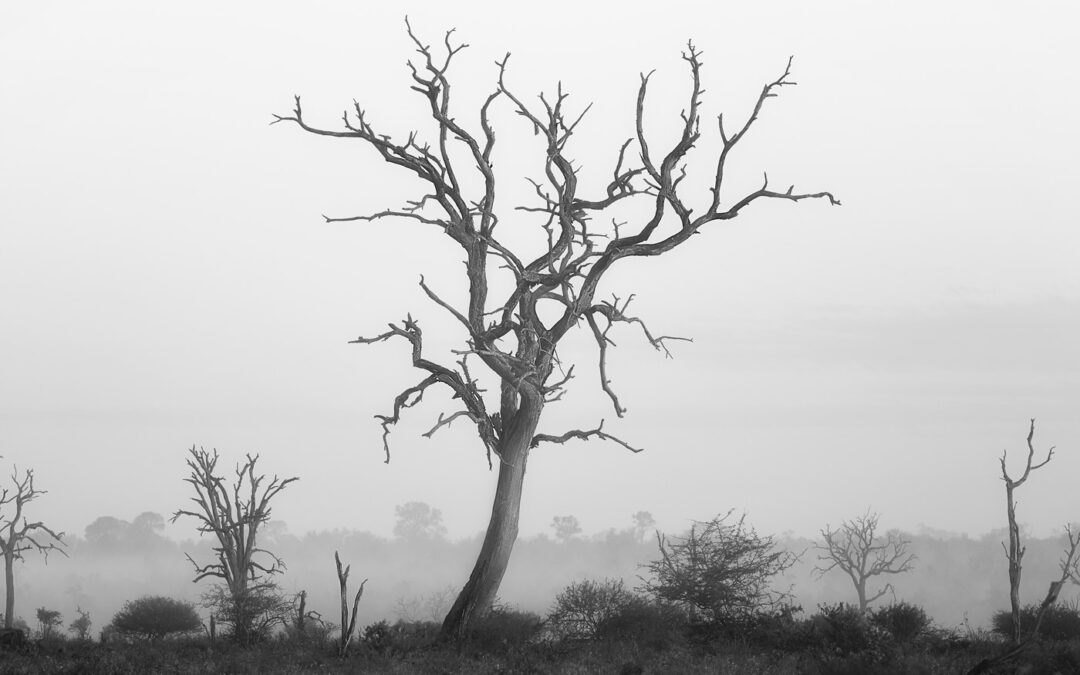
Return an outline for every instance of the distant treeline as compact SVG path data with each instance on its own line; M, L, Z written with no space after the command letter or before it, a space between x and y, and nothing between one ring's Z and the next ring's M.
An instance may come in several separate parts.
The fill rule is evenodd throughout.
M338 550L344 563L351 564L356 580L369 578L359 615L360 626L382 619L439 620L475 561L482 535L456 541L446 538L433 508L434 520L398 529L398 536L388 538L357 530L332 530L293 535L278 521L266 528L260 544L282 558L288 567L278 583L288 593L308 592L308 607L333 620L339 597L332 555ZM18 564L19 614L32 623L34 608L43 607L61 611L65 619L75 618L77 606L90 613L96 630L106 625L124 601L146 595L164 595L198 602L207 584L193 584L192 566L184 554L203 561L212 555L210 538L179 542L163 535L164 517L147 511L129 521L105 515L93 521L81 536L66 536L68 557L52 554L47 562L37 557ZM1008 607L1008 583L1001 531L980 537L934 534L904 534L917 558L912 572L891 577L896 599L920 605L941 626L987 627L994 612ZM557 594L574 580L620 578L631 588L640 584L641 565L659 556L654 533L635 526L587 535L558 532L558 538L542 535L518 540L501 592L502 603L545 614ZM851 580L837 570L820 577L812 570L818 561L813 539L779 536L776 543L802 557L779 581L792 590L795 602L811 614L819 603L854 602ZM1056 578L1064 537L1026 538L1023 602L1039 601L1051 580ZM1071 587L1062 599L1066 603L1078 601ZM877 603L892 601L891 593Z

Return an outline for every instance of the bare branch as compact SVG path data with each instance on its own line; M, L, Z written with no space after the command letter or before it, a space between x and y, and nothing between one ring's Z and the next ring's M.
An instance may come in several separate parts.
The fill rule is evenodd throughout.
M617 416L623 417L627 411L621 404L616 394L611 386L611 382L607 374L607 349L609 344L613 344L606 335L612 324L610 323L601 331L593 313L587 313L585 317L599 348L598 361L598 368L600 377L601 387L611 400Z
M464 377L452 369L433 362L424 357L422 332L417 322L409 314L400 326L389 323L389 330L370 338L358 337L349 344L370 344L384 341L396 336L408 340L412 347L412 360L414 367L427 372L428 376L419 383L402 391L394 400L390 415L376 415L383 429L383 445L387 463L391 460L388 440L391 427L397 424L404 409L412 407L421 401L425 390L429 387L440 383L449 387L456 398L462 399L470 417L476 424L479 435L487 450L489 465L491 452L498 453L498 438L495 426L491 424L482 396L474 380L466 373ZM514 358L497 350L468 350L481 356L487 365L498 372L510 374L515 373ZM421 279L421 285L433 300L453 312L452 308L427 288Z
M618 444L634 453L642 452L644 448L635 448L628 443L614 436L603 431L604 420L601 421L597 428L590 430L572 430L557 436L546 434L538 434L534 436L530 446L534 448L541 443L553 443L562 444L570 440L575 439L587 441L592 438L597 438L601 440L610 441Z
M458 411L448 416L444 416L444 414L440 413L436 424L427 432L421 435L424 437L430 439L442 426L448 426L456 419L463 416L471 418L471 414L467 411Z
M389 217L397 217L416 220L425 224L436 225L445 230L451 226L444 221L437 220L424 217L411 210L385 210L374 214L348 217L333 217L322 215L326 223L361 221L372 221Z

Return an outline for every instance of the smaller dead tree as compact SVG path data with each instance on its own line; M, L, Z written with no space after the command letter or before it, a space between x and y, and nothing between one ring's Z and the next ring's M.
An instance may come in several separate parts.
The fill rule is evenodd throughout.
M50 551L57 551L66 556L62 548L64 532L56 532L41 522L29 522L24 513L25 506L47 492L36 488L34 484L34 472L30 469L26 470L20 479L18 469L14 468L11 475L13 487L0 489L0 552L4 560L6 597L4 615L4 629L12 630L15 617L14 562L23 558L26 551L38 551L47 559Z
M1007 650L996 656L982 660L968 671L968 675L975 675L990 672L998 666L1011 662L1021 655L1038 636L1042 622L1050 606L1055 603L1065 583L1070 580L1080 585L1080 532L1074 532L1072 526L1066 526L1067 545L1060 561L1061 576L1050 584L1046 595L1040 604L1033 623L1025 636L1020 630L1019 614L1014 610L1012 614L1013 643ZM1021 637L1016 639L1018 632Z
M308 621L314 621L319 627L324 625L321 614L313 610L307 610L307 590L302 590L293 598L296 605L296 613L293 625L297 636L302 639L306 636Z
M358 606L362 596L367 579L363 580L353 600L351 616L349 612L347 584L351 566L347 566L343 569L338 552L335 550L335 561L340 591L341 632L339 644L339 655L343 657L347 655L348 649L355 631Z
M1022 571L1022 561L1026 548L1021 544L1019 526L1016 517L1014 491L1026 482L1031 472L1048 464L1052 457L1055 448L1051 446L1042 462L1033 464L1034 454L1033 439L1036 419L1031 418L1029 432L1026 438L1028 450L1023 472L1016 480L1011 477L1006 466L1007 451L1003 451L1000 461L1001 470L1006 492L1009 542L1006 552L1010 587L1010 604L1013 621L1013 644L1017 645L1021 643L1022 632L1020 622L1020 590Z
M1022 560L1027 548L1021 544L1019 525L1016 516L1015 490L1025 482L1032 472L1048 464L1053 457L1055 446L1048 449L1044 461L1034 463L1035 452L1033 444L1035 421L1032 417L1026 441L1028 450L1022 474L1016 480L1009 474L1006 463L1008 451L1003 451L1000 461L1001 471L1006 490L1009 543L1007 547L1001 542L1007 556L1010 587L1010 605L1012 625L1011 647L1001 654L981 661L969 671L969 675L989 672L998 666L1013 661L1037 638L1039 629L1048 609L1057 599L1065 583L1070 580L1080 584L1080 532L1074 532L1071 526L1066 527L1067 542L1063 557L1060 562L1061 576L1051 584L1035 616L1034 624L1026 632L1021 624L1020 599L1020 588L1022 572Z
M853 519L845 521L835 530L827 525L821 532L822 542L815 545L820 563L813 568L819 577L834 569L839 569L849 576L856 590L860 613L865 613L869 604L877 600L893 590L892 583L887 583L872 595L868 595L867 584L872 577L905 573L912 569L916 556L908 551L909 541L893 530L883 536L878 536L879 514L868 511Z
M196 496L190 499L198 505L198 510L177 510L172 517L172 523L182 516L196 518L200 532L214 534L219 544L214 550L217 555L216 562L200 565L187 555L195 570L194 583L210 577L223 580L222 592L210 591L204 600L217 614L217 620L232 626L234 640L243 645L254 643L276 622L284 622L284 612L291 610L291 603L283 599L270 578L284 570L284 562L274 554L257 546L257 532L271 517L270 501L297 477L281 479L276 475L267 483L265 474L255 474L258 455L246 455L246 461L235 468L236 480L230 487L216 472L218 453L192 447L187 464L192 473L184 480L193 486Z

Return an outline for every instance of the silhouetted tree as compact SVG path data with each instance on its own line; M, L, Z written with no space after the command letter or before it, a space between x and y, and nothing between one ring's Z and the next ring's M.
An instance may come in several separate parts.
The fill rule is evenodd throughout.
M36 614L39 624L40 635L42 639L49 639L52 635L53 629L62 624L62 616L60 612L56 610L50 610L42 607L37 609Z
M834 569L839 569L848 575L856 590L859 613L866 613L867 606L893 589L890 582L868 597L867 582L871 577L900 574L912 570L916 556L908 552L909 541L896 531L887 532L883 537L878 535L879 514L868 512L842 523L835 531L828 525L821 531L822 541L815 545L820 563L814 568L819 577Z
M634 523L633 528L635 537L639 541L643 540L648 533L655 528L656 522L651 513L647 511L639 511L631 515Z
M479 133L469 130L451 110L449 64L465 44L454 44L447 32L440 57L407 27L419 55L419 64L410 63L413 89L426 99L434 125L434 145L422 142L417 132L398 142L375 127L359 102L338 131L311 125L303 113L298 95L292 113L275 116L274 122L292 122L311 134L358 140L425 186L419 196L402 207L366 215L325 218L328 223L397 218L428 226L450 238L464 254L468 301L454 305L420 278L421 290L461 326L467 337L455 363L439 363L425 352L420 323L410 315L381 334L352 341L361 345L401 338L409 344L412 364L423 373L421 380L396 396L389 414L381 415L385 455L389 462L388 434L406 409L418 404L429 388L446 387L458 407L440 415L426 437L461 418L471 421L486 452L489 468L497 457L499 469L489 526L473 571L443 623L443 638L463 638L474 620L490 611L517 536L523 482L530 451L541 444L596 439L611 440L636 453L639 449L605 431L602 421L594 427L553 434L536 432L546 406L560 399L574 369L559 357L558 346L574 327L587 324L598 346L599 383L620 418L627 412L612 387L606 361L615 324L636 324L653 347L668 355L668 342L682 338L652 333L628 308L633 295L600 300L597 296L602 279L626 260L657 256L675 249L714 222L732 220L758 199L793 201L821 198L840 204L829 192L798 193L793 188L772 190L767 178L759 188L737 197L723 193L728 157L760 115L764 102L790 84L790 61L781 76L763 87L748 119L733 133L719 120L720 147L701 206L691 206L683 179L687 176L687 155L700 139L702 90L700 52L691 44L684 56L692 80L676 141L660 153L645 138L644 109L649 76L641 77L634 124L637 132L613 155L611 180L597 191L580 183L578 164L570 157L570 143L584 114L571 114L561 84L552 96L541 96L539 105L528 105L507 84L508 57L498 62L497 85L479 109ZM543 180L532 181L536 202L509 211L496 205L495 134L490 113L500 98L540 140L534 151L544 164ZM516 235L504 236L496 228L516 213L534 219L545 244L529 249ZM472 371L478 360L498 381L489 399ZM640 215L629 215L626 206L641 202Z
M583 531L578 520L575 516L569 515L567 516L557 516L553 517L551 526L554 530L556 539L561 542L564 543Z
M276 475L267 483L265 474L255 474L258 456L246 455L246 461L235 468L236 482L230 487L216 472L218 453L192 447L187 464L192 473L184 480L193 486L196 496L190 499L198 505L197 511L179 510L171 517L174 522L183 515L197 519L200 532L212 534L218 541L216 562L200 565L187 556L195 568L195 583L209 577L222 579L223 587L213 588L205 595L206 605L212 609L219 620L232 626L234 639L241 644L249 644L261 638L268 625L284 619L278 610L284 604L291 605L268 579L284 569L283 560L256 545L259 527L268 521L271 514L270 501L297 478L279 479Z
M132 550L147 551L175 547L173 542L161 534L165 524L165 519L161 514L149 511L141 513L131 522L111 516L100 516L85 527L84 536L88 546L99 551L111 554L123 554Z
M432 540L444 538L447 532L442 520L442 512L426 503L413 501L395 507L396 522L393 531L395 537L408 541Z
M78 617L69 624L69 629L78 639L83 640L88 639L90 630L92 623L89 612L82 611L81 606L76 609Z
M13 628L15 598L14 575L14 562L23 558L26 551L38 551L47 559L50 551L57 551L66 556L65 552L58 546L63 546L63 532L56 532L41 522L29 522L24 512L26 505L48 492L35 487L33 470L27 469L20 478L17 468L13 468L11 476L13 487L0 489L0 548L4 561L6 594L4 615L4 629Z
M164 516L158 513L147 511L139 514L132 522L132 526L136 531L151 533L159 533L164 530L165 524Z
M88 545L99 549L116 551L126 540L131 524L125 521L112 516L100 516L87 525L84 531L84 537Z

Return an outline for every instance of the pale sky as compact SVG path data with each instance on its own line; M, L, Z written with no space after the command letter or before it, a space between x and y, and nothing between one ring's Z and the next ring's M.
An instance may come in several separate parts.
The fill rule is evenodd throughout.
M404 13L427 41L438 42L447 27L471 45L454 64L458 117L475 127L477 104L494 87L495 60L512 51L508 83L524 98L562 81L577 109L594 102L570 150L588 171L609 172L620 142L631 135L639 73L656 69L646 111L656 143L671 142L688 85L680 54L689 38L704 52L704 136L691 167L704 185L718 144L713 118L741 119L792 54L794 86L774 98L728 165L732 189L757 187L764 169L775 185L835 192L843 207L811 202L758 205L668 255L628 266L606 282L603 293L637 294L636 310L656 331L693 337L668 361L624 328L608 367L630 416L618 421L597 384L595 345L579 332L563 355L580 363L571 396L548 409L542 432L591 427L599 421L646 452L595 442L541 448L532 455L523 504L522 534L545 532L554 515L577 515L586 532L629 525L631 512L649 510L666 530L738 508L762 531L807 534L873 507L887 526L982 533L1005 524L998 458L1005 447L1020 460L1029 417L1037 417L1036 447L1058 446L1054 462L1022 489L1020 519L1042 534L1080 517L1080 236L1074 187L1080 178L1075 3L732 3L595 4L558 0L531 6L506 3L7 2L0 10L0 466L34 467L45 496L31 515L76 534L97 516L171 512L185 503L185 451L194 444L219 448L227 464L259 452L264 470L302 478L279 498L273 513L295 532L344 526L389 534L395 505L419 499L442 509L452 537L484 529L494 482L474 432L464 424L422 439L442 409L438 395L409 411L392 436L393 462L384 466L378 422L400 390L418 381L404 344L347 345L413 313L437 350L461 344L450 319L416 287L420 273L449 298L463 290L459 256L440 233L402 222L324 224L319 214L356 215L398 206L420 189L358 142L317 138L269 121L301 94L309 119L332 129L355 97L386 133L428 132L423 100L409 89ZM505 229L543 151L520 119L505 104L494 111Z

